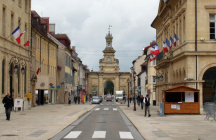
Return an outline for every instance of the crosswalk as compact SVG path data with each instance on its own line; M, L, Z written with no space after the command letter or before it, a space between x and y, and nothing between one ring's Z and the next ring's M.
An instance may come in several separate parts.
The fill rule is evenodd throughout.
M108 111L110 109L108 108L103 108L104 111ZM98 111L102 108L95 108L95 111ZM112 108L113 111L117 111L117 108Z
M92 139L100 139L98 138L103 139L104 139L109 136L106 135L106 131L94 131L92 135ZM81 135L82 131L72 131L63 138L65 139L76 139ZM134 139L134 137L133 137L131 132L119 131L119 135L120 139Z

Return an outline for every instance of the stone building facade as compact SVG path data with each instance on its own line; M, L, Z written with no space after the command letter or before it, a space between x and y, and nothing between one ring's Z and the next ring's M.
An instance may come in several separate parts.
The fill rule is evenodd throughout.
M104 57L105 58L100 59L99 64L99 70L98 72L94 72L92 71L88 73L88 93L91 95L95 95L102 96L104 95L104 91L105 83L108 82L108 81L113 83L114 87L114 93L111 93L115 95L115 91L123 90L126 94L129 92L128 89L127 79L130 79L130 73L128 72L119 72L119 60L115 58L115 51L112 45L112 41L113 37L111 33L110 32L106 35L105 40L106 38L106 46L104 50L103 49ZM92 92L95 91L94 93Z
M31 57L32 55L31 60L32 66L31 70L32 84L32 100L33 106L38 105L42 105L50 103L51 104L56 103L57 95L56 85L57 81L57 54L58 44L55 43L48 35L49 29L48 31L49 24L48 26L47 21L39 16L36 11L32 11L32 30ZM36 80L34 80L34 78L39 67L40 67L40 71L38 75L36 76Z
M215 31L216 25L216 1L210 0L168 0L166 1L160 0L160 3L157 15L151 26L157 30L156 34L157 40L161 52L162 50L162 43L166 38L168 39L176 33L180 40L177 43L177 47L173 47L170 52L165 54L162 52L158 55L156 69L157 73L162 73L163 77L163 81L159 81L157 84L157 96L158 104L162 99L162 91L169 88L180 85L184 85L199 89L200 91L200 105L201 109L205 102L216 102L215 86L216 88L216 72L216 62L215 64L216 56L216 49L215 45L216 41Z
M9 91L14 99L23 99L24 110L31 107L31 102L27 98L27 93L31 92L30 73L30 47L24 47L24 45L30 37L31 29L31 0L26 1L0 0L0 14L1 12L0 19L0 100L2 101L3 98ZM21 33L26 30L25 34L21 38L21 42L22 43L18 44L15 39L12 35L12 33L19 25ZM3 111L1 106L0 111L1 112Z

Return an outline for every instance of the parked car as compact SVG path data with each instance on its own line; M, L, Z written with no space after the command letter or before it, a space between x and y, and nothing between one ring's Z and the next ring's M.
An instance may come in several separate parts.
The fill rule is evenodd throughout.
M106 100L107 101L111 101L112 103L112 96L111 95L107 95Z
M101 103L101 99L97 96L93 96L92 99L91 103L94 104L100 104Z
M103 97L101 96L99 96L101 104L103 101Z

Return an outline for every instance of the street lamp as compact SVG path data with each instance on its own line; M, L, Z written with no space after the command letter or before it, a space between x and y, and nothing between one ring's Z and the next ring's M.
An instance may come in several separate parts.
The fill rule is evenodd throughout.
M23 66L21 69L21 73L24 74L25 72L25 68Z
M129 106L129 85L130 81L128 77L127 81L128 83L128 108Z
M133 74L134 78L134 111L136 111L136 104L135 91L135 81L136 77L136 73L135 70Z

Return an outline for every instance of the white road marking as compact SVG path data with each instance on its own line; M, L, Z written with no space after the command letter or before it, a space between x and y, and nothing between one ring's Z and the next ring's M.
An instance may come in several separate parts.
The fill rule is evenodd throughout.
M97 111L101 109L99 108L94 109Z
M113 108L113 111L117 111L117 108Z
M106 136L106 131L94 131L94 133L92 137L93 138L105 138Z
M109 108L104 108L104 110L109 110Z
M119 134L121 139L134 139L131 133L132 132L121 132L120 130Z
M63 138L67 138L65 139L69 138L76 138L83 132L81 131L71 131L68 135Z

